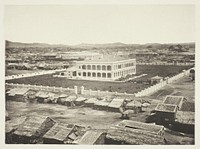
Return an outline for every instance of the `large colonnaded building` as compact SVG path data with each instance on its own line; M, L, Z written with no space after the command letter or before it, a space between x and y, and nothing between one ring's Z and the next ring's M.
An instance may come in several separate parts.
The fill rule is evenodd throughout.
M122 57L116 57L106 56L108 57L104 57L93 59L89 59L82 61L77 61L75 66L71 67L72 68L67 69L67 71L61 74L69 78L76 79L91 80L108 81L112 81L128 75L129 74L136 74L136 59L130 59Z

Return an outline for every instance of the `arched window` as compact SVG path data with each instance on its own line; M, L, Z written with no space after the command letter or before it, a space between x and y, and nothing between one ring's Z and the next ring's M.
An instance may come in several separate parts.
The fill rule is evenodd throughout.
M106 66L104 64L102 67L102 70L106 70Z
M105 78L106 78L106 73L102 73L102 77Z
M121 64L119 64L118 67L118 69L121 69Z
M91 65L87 65L87 70L91 70Z
M97 65L97 70L101 70L101 66L99 65Z
M92 70L96 70L96 65L92 65Z
M107 70L111 70L111 66L109 64L107 67Z
M92 77L96 77L96 73L93 72L92 75Z
M86 77L86 72L83 72L83 76Z
M111 73L107 73L107 77L110 78L111 78Z
M101 73L97 73L97 77L101 77Z
M91 73L89 71L87 74L88 77L91 77Z
M86 70L84 69L86 69L86 65L82 65L82 69Z

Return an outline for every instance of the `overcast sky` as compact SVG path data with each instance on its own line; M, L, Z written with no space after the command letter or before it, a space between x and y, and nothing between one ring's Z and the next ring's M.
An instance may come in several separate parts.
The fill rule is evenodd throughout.
M195 42L195 9L194 5L72 5L58 6L54 5L50 6L33 6L6 6L4 17L5 39L7 40L23 42L36 42L62 44L98 43L124 42L125 43L170 43L191 42Z

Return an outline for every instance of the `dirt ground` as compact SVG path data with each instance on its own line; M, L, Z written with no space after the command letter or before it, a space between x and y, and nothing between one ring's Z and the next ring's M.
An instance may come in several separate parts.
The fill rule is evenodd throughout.
M103 129L107 129L113 124L117 123L121 121L120 116L122 116L118 113L102 111L94 110L90 108L82 107L73 108L73 109L66 106L55 104L38 104L9 101L7 101L6 104L6 108L8 112L11 119L13 119L20 116L26 116L32 114L38 116L36 115L48 116L55 120L56 121L62 123L70 124L71 123L86 126L84 127L90 126L93 128Z
M35 104L11 101L7 101L6 104L6 110L8 111L10 119L14 119L18 117L23 117L28 115L32 115L36 116L40 115L44 116L48 116L60 123L71 124L76 124L81 125L85 127L90 127L96 129L108 129L112 126L115 125L121 121L123 120L121 119L120 118L121 114L119 113L110 112L94 110L90 108L80 107L73 108L69 108L65 106L54 104ZM165 137L167 141L167 144L194 144L194 136L189 135L185 134L183 135L179 133L168 130L165 133ZM155 104L153 104L143 112L138 114L132 115L131 121L132 120L144 122L145 122L146 117L149 115L152 108L155 108L156 104L156 102L152 102Z
M187 76L185 77L180 79L173 83L169 84L168 84L163 88L157 92L150 96L150 98L156 99L160 99L163 100L166 95L173 95L182 96L186 97L189 101L194 101L195 97L195 82L190 80L191 79Z

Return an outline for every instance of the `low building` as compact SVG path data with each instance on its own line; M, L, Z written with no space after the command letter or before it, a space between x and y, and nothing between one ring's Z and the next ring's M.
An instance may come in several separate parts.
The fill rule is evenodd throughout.
M162 126L151 124L150 124L139 122L128 120L123 120L123 121L116 125L110 128L107 133L106 138L106 144L120 144L139 145L154 145L165 144L164 137L164 127Z
M49 98L48 93L49 92L44 91L38 91L35 95L36 99L38 103L46 103L47 101L48 96Z
M12 88L14 89L10 89L6 94L6 99L9 100L19 101L24 102L25 101L25 97L23 96L31 89L25 88Z
M69 106L75 106L75 101L77 97L78 96L72 95L69 96L61 99L61 103L64 105Z
M101 130L102 131L98 130L88 130L77 142L78 145L96 145L105 144L105 142L106 132Z
M156 123L159 124L171 124L175 122L176 115L177 109L178 111L178 107L177 105L167 104L165 104L161 103L157 105L155 109L156 115Z
M67 75L67 77L75 79L91 80L106 81L112 81L118 79L122 77L126 77L129 74L136 74L136 60L134 59L129 59L121 57L115 57L107 56L105 57L96 59L92 59L81 61L77 61L75 66L66 71Z
M84 101L86 101L88 99L84 97L79 96L81 97L78 97L75 101L75 105L78 106L84 105Z
M94 101L94 105L93 108L97 110L102 110L107 111L109 103L110 102L108 102L104 100L99 100L95 102Z
M35 103L37 102L36 96L37 92L36 90L32 90L30 89L29 91L25 93L24 97L26 102Z
M65 99L70 95L68 95L63 93L61 94L60 94L57 100L57 103L60 104L64 104Z
M94 103L98 102L98 99L96 98L89 98L88 100L84 101L84 106L89 107L93 107L94 105Z
M10 120L6 121L5 126L5 134L6 144L10 144L14 143L13 140L13 133L17 128L20 124L24 122L26 118L25 116L21 116L23 117L14 118Z
M142 105L141 101L134 100L126 104L126 110L134 110L134 113L142 112Z
M183 102L185 98L182 96L177 96L167 95L164 100L163 103L166 104L177 105L178 109L180 110L182 106Z
M28 116L23 123L20 124L14 132L13 135L13 141L18 144L22 144L20 143L27 144L34 144L39 142L44 134L52 127L54 126L56 122L50 118L49 117L37 116L31 115L33 116Z
M124 106L123 105L125 100L124 98L114 98L110 103L108 106L108 111L115 112L119 112L120 110L119 111L120 107Z
M74 126L70 127L68 125L56 124L43 136L43 143L46 144L65 144L65 141L67 141L68 137L73 130L74 128Z

